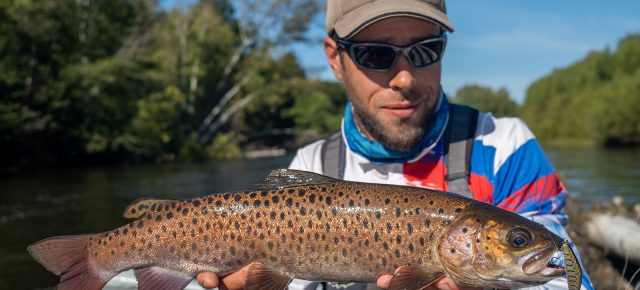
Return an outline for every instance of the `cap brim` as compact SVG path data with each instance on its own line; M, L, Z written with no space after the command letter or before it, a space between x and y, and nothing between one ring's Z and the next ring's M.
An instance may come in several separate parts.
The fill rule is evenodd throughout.
M406 0L396 0L394 1L375 1L369 4L360 7L344 15L337 21L334 27L336 34L341 38L350 38L369 25L375 22L386 18L398 16L404 16L420 18L429 21L433 22L445 28L450 32L454 32L454 28L446 14L437 9L431 5L422 1Z

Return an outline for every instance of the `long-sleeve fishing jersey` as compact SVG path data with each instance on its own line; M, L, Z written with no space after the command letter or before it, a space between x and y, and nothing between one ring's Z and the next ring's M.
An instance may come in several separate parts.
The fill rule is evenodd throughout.
M567 224L567 216L563 210L568 193L535 137L525 124L519 118L495 118L489 113L480 113L478 119L470 162L469 186L475 199L518 213L542 224L565 239L571 240L563 227ZM344 180L376 183L414 186L446 191L448 190L445 178L447 171L445 159L445 138L440 138L432 148L427 148L410 161L403 163L374 163L350 149L347 141L344 174ZM322 173L321 148L324 140L319 140L300 149L291 163L289 168ZM546 284L528 289L567 289L566 277L559 277ZM584 271L582 281L582 289L594 289L589 277ZM299 289L296 285L301 283L295 281L290 288ZM562 259L560 254L557 259Z

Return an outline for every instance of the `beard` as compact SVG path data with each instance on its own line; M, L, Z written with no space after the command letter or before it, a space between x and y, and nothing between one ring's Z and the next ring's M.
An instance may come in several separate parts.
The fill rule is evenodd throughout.
M431 96L423 92L420 97L423 101L429 103L425 113L417 119L394 119L389 121L385 121L376 116L374 112L367 111L366 109L360 109L358 105L353 103L352 110L355 120L361 131L368 133L373 139L389 149L397 151L408 151L419 143L424 136L437 102L430 101ZM406 99L416 99L416 94L412 97L406 97Z

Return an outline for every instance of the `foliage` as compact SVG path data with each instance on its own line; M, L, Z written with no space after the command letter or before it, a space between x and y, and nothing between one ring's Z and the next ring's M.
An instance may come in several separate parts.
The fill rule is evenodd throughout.
M459 89L453 99L453 102L471 106L483 112L492 112L494 116L500 117L507 116L517 116L519 113L519 109L518 104L511 99L506 89L502 88L495 91L489 88L478 85L468 85Z
M299 116L282 113L294 106L299 95L325 88L307 79L295 57L285 49L289 43L302 40L311 18L321 6L317 0L299 0L247 1L239 4L226 0L205 0L169 11L160 10L152 0L111 1L69 0L38 2L31 0L0 1L0 158L2 165L11 166L116 162L193 160L242 156L241 148L267 146L284 143L296 136L268 134L249 138L252 133L292 128L297 124Z
M621 40L616 51L605 50L600 52L592 52L584 59L566 68L556 70L551 74L537 81L529 87L522 114L533 130L540 138L548 140L568 139L575 140L591 140L604 145L628 146L640 144L640 106L640 34L633 34Z

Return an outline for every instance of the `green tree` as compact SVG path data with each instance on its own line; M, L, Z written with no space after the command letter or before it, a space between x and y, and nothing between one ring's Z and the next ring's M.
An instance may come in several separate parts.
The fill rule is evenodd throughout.
M502 88L495 91L490 88L477 85L468 85L459 89L453 99L454 102L469 105L483 112L492 112L496 117L509 116L515 116L519 115L519 106L510 97L506 89Z

